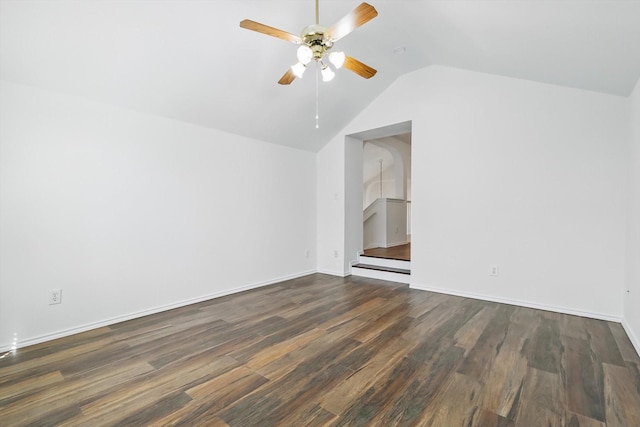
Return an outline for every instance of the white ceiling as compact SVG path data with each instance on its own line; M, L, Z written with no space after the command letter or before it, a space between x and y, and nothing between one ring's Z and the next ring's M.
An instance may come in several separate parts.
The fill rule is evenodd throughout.
M379 16L337 43L335 47L379 70L375 77L367 81L346 70L339 70L334 81L320 85L320 129L314 128L315 84L310 75L286 87L275 83L294 60L296 45L240 28L239 22L246 17L296 34L314 21L314 0L247 0L111 1L0 0L0 78L72 94L127 108L316 152L400 75L429 65L439 64L619 95L628 96L640 75L640 1L544 1L472 1L368 0L379 11ZM329 26L358 5L360 0L320 0L320 23ZM402 56L393 52L398 45L407 48Z

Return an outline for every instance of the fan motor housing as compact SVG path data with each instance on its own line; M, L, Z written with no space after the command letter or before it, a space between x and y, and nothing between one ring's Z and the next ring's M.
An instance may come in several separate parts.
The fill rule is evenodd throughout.
M314 58L319 59L333 46L333 42L327 33L327 28L317 24L315 25L311 25L303 29L301 37L303 41L313 52Z

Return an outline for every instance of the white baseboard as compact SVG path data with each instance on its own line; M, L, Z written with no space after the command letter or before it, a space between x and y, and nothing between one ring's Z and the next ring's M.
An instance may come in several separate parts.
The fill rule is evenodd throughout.
M475 299L499 303L513 305L542 310L596 319L620 323L623 318L604 314L578 310L564 307L546 305L519 300L515 300L465 292L429 286L420 285L413 283L409 286L414 289L422 290L451 295Z
M16 349L60 338L125 321L173 309L244 291L274 284L280 282L301 277L315 273L319 273L342 277L349 276L350 272L339 272L327 270L311 270L281 277L262 282L258 282L166 305L156 307L71 328L22 340L17 344ZM555 312L621 323L636 350L640 356L640 341L626 321L619 317L602 314L571 309L563 307L551 306L523 301L500 298L477 294L414 284L410 284L411 288L421 290L470 298ZM0 353L8 352L14 349L12 344L4 343L0 347Z
M373 244L365 245L363 249L365 250L379 248L383 247L385 245L382 243L371 243Z
M349 273L351 272L344 272L329 270L319 269L315 272L319 273L324 274L341 277L345 277L351 274Z
M151 308L128 314L86 324L79 326L34 337L20 340L16 345L4 343L0 346L0 353L8 352L16 348L20 348L72 335L90 330L157 313L197 303L248 290L270 285L276 283L301 277L317 272L315 270L311 270L277 278L266 281L258 282L214 293L178 302Z
M401 242L397 242L389 244L387 243L375 243L368 245L364 248L364 250L380 248L390 248L403 245L410 243L409 239L408 241Z
M389 244L388 244L385 246L382 247L386 248L390 248L398 246L405 245L409 243L409 241L405 241L401 242L397 242Z
M640 356L640 341L629 324L628 324L624 318L623 318L621 323L631 342L639 356Z

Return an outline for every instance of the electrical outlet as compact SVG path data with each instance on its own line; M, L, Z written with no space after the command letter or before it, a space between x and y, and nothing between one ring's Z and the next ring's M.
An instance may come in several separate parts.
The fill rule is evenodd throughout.
M310 251L308 248L305 252L305 257L308 258L310 257Z
M338 258L339 257L339 253L338 250L334 250L334 258Z
M53 289L49 291L49 305L60 304L61 302L61 289Z
M499 269L497 265L494 265L490 266L490 275L493 276L498 276L499 274Z

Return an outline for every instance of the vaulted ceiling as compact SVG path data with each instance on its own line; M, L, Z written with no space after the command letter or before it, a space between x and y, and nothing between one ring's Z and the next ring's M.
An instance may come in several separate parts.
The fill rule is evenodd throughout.
M76 95L130 109L311 151L321 148L378 95L400 76L433 63L623 96L627 96L640 76L640 1L543 1L472 1L368 0L379 12L378 17L338 42L335 47L379 70L376 76L367 81L342 68L333 81L319 84L320 129L315 129L315 83L312 72L288 86L277 85L278 79L295 60L296 45L240 28L239 23L245 17L296 34L315 20L315 0L238 0L114 1L0 0L0 77L5 80ZM361 0L320 0L320 23L329 26L356 7Z

